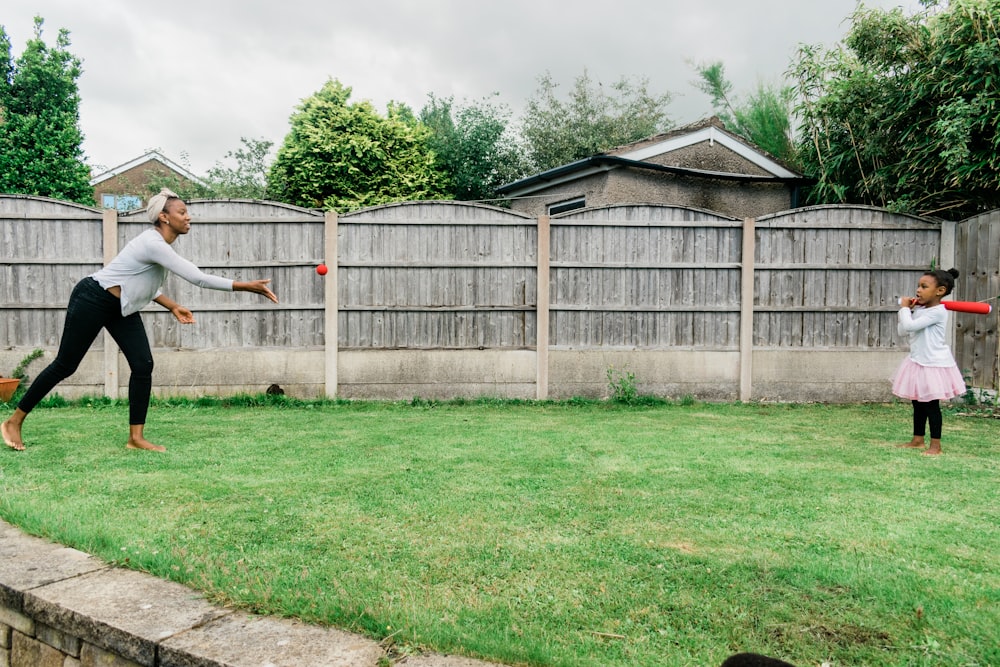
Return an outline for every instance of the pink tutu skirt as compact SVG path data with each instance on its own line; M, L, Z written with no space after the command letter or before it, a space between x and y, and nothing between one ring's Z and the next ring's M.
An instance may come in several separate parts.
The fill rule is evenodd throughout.
M923 402L951 399L966 392L966 385L957 366L939 367L923 366L906 357L897 369L892 377L892 393L901 398Z

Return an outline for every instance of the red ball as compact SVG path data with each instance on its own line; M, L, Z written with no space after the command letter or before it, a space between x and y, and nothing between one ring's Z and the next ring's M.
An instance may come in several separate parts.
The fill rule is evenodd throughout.
M316 272L320 275L326 275L328 271L328 269L326 265L325 264L321 264L316 267Z

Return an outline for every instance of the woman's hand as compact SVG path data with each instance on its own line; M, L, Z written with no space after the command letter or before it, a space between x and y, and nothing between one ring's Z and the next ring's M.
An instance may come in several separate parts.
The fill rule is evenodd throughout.
M190 310L166 296L162 294L154 299L154 301L172 313L177 320L183 324L193 324L195 321L193 314Z
M170 310L172 313L179 322L183 324L192 324L196 322L192 312L184 306L178 304Z
M263 279L254 281L238 282L233 282L233 291L242 291L251 292L263 295L274 303L278 303L278 299L268 286L271 281L270 279Z

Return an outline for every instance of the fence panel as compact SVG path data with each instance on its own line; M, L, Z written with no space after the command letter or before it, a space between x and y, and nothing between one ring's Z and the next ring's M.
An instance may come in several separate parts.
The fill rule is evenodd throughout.
M956 255L956 267L960 272L955 291L955 299L965 301L989 301L993 306L993 312L987 316L955 312L956 330L954 345L956 360L967 380L977 387L1000 388L1000 349L997 338L1000 321L1000 300L996 299L1000 292L1000 211L992 211L957 224Z
M891 348L903 342L896 332L896 297L913 293L919 276L939 256L941 227L931 222L867 207L824 206L765 216L756 221L754 347L853 348Z
M393 204L338 217L339 346L343 349L451 348L508 349L534 346L536 339L537 226L534 218L490 206L439 202Z
M63 327L66 305L73 286L84 276L97 270L103 265L102 248L102 213L96 209L51 199L13 195L0 195L0 303L4 316L0 320L0 347L19 347L56 346Z
M196 319L195 325L180 325L172 315L155 303L147 307L143 317L153 348L319 347L323 345L323 282L313 269L323 260L324 216L319 212L276 203L241 200L188 201L192 221L191 231L174 242L173 249L204 271L239 281L268 278L281 303L277 305L255 294L201 289L172 274L168 275L162 292L192 310ZM119 248L151 226L143 211L121 216L118 231Z
M645 205L627 205L575 211L551 218L551 265L550 344L556 348L632 347L637 348L700 347L712 349L736 349L739 341L740 260L742 231L740 221L703 211L669 206Z

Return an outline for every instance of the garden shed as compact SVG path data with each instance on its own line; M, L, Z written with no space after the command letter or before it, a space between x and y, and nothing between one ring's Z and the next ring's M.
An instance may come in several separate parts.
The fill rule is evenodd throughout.
M497 194L510 199L513 210L531 215L554 215L577 209L631 203L664 204L707 210L738 218L755 217L799 207L799 189L810 181L765 152L729 131L716 116L687 126L603 153L545 171L501 187Z

